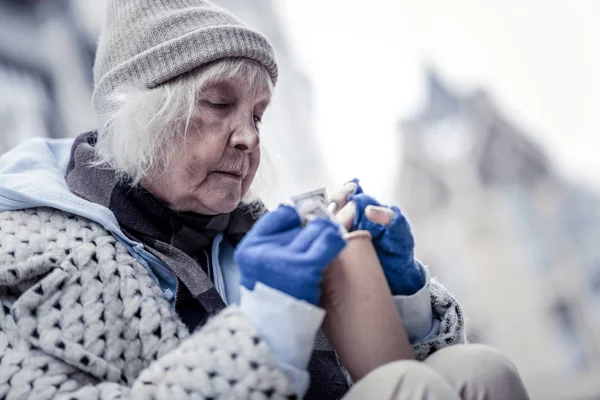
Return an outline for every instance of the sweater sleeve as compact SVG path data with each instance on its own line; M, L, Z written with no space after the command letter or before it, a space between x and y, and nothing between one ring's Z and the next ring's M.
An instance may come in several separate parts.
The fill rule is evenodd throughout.
M466 342L464 317L461 306L453 295L435 279L431 278L429 268L419 261L417 261L418 266L422 269L426 278L424 286L415 293L409 296L394 296L394 301L414 350L415 356L418 360L423 360L436 351L447 346Z
M236 306L229 308L207 323L205 327L181 343L178 347L152 363L130 384L121 379L98 381L77 368L35 347L26 345L25 341L15 336L12 330L4 327L10 315L5 314L7 307L3 305L2 320L3 324L0 334L0 398L13 399L27 398L32 399L163 399L168 400L201 398L224 399L238 398L269 399L295 398L294 392L284 375L272 359L268 345L261 340L250 322Z
M418 360L423 360L436 351L448 346L467 342L465 327L465 319L462 308L454 296L442 285L434 278L429 279L429 291L433 321L431 331L423 338L413 344L415 356Z
M394 296L394 302L399 313L410 341L413 344L418 342L425 338L432 330L435 325L435 321L433 317L429 286L430 282L430 278L428 270L419 261L418 265L422 270L425 277L425 284L417 291L413 294L408 296L402 295L398 295Z
M321 325L325 315L324 310L307 302L298 300L280 291L258 282L252 292L241 286L241 298L240 307L259 330L262 338L268 343L276 360L294 387L299 397L303 398L309 387L310 377L307 370L314 345L317 332Z
M77 220L59 220L76 234L65 236L50 223L40 224L35 220L0 224L0 399L26 399L38 400L51 399L166 399L291 399L297 397L292 386L272 355L271 350L249 318L237 306L231 306L212 318L198 331L190 335L162 297L159 289L145 271L110 235L96 227L81 226ZM71 236L81 243L67 252L59 246ZM52 232L24 230L23 225L44 227ZM49 214L50 218L61 218L55 214Z

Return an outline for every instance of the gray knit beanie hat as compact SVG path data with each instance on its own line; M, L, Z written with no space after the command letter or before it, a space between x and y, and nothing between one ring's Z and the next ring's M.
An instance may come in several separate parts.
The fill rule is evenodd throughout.
M139 88L153 88L209 62L228 57L245 57L261 63L269 73L274 84L277 80L278 72L273 47L263 35L247 27L234 16L206 0L109 0L106 20L99 40L94 69L94 85L93 102L100 121L110 109L106 97L123 84Z

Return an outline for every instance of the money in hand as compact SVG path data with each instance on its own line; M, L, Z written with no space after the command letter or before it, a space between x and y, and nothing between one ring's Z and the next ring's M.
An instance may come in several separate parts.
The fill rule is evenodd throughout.
M292 197L292 200L299 214L303 219L306 222L310 221L316 218L322 217L331 219L335 219L334 212L327 206L328 200L326 190L325 188L321 188ZM348 234L347 230L340 223L339 227L341 234L344 236Z
M301 217L307 221L320 217L331 218L332 216L327 209L327 194L325 188L321 188L292 197L292 200Z

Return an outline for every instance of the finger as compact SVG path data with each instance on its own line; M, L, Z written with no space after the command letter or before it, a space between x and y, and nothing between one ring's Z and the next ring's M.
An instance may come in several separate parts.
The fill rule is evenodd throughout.
M401 250L401 249L414 246L414 240L409 222L398 207L392 206L395 215L390 224L385 231L381 238L374 240L380 246L390 252L396 252Z
M312 220L299 232L297 236L293 239L288 247L291 251L299 253L307 251L311 246L314 241L318 238L320 234L332 224L330 220L323 218L319 218Z
M326 265L328 264L343 250L347 243L342 236L339 227L332 220L329 225L322 229L318 237L313 242L307 253L307 256L312 259L318 259L321 264Z
M352 230L367 230L372 236L374 244L376 239L380 237L386 229L386 225L373 221L367 217L367 210L370 207L384 207L373 198L364 194L360 194L358 195L352 196L352 200L356 203L356 215L353 222Z
M350 231L354 223L356 212L356 205L354 201L351 201L344 206L335 216L335 220L343 226L346 230Z
M356 182L352 181L345 184L340 190L333 194L330 198L330 202L329 211L335 214L336 211L341 209L347 204L347 200L350 195L354 193L358 186ZM333 203L336 206L332 206Z
M370 205L365 208L365 215L369 220L378 224L384 225L386 226L390 224L396 215L396 213L391 209L387 207Z
M302 220L295 208L287 205L280 205L277 209L264 215L255 225L252 230L255 234L264 235L269 235L280 232L283 232L302 225Z

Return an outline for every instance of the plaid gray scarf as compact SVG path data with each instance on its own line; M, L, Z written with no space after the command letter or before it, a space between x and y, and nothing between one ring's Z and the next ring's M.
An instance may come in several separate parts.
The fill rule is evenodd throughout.
M212 216L206 216L193 213L177 213L159 201L141 186L134 187L118 180L114 171L108 168L94 168L89 166L95 155L96 131L78 136L74 143L66 177L69 189L75 194L89 201L105 206L113 212L124 233L134 240L144 243L149 251L165 262L177 277L177 286L175 310L191 331L203 325L209 316L216 314L226 306L210 279L211 272L209 251L213 238L222 233L235 247L257 220L243 205L231 213ZM333 400L341 398L348 389L347 381L340 367L336 356L324 334L319 330L313 355L308 369L311 376L311 385L305 399Z

